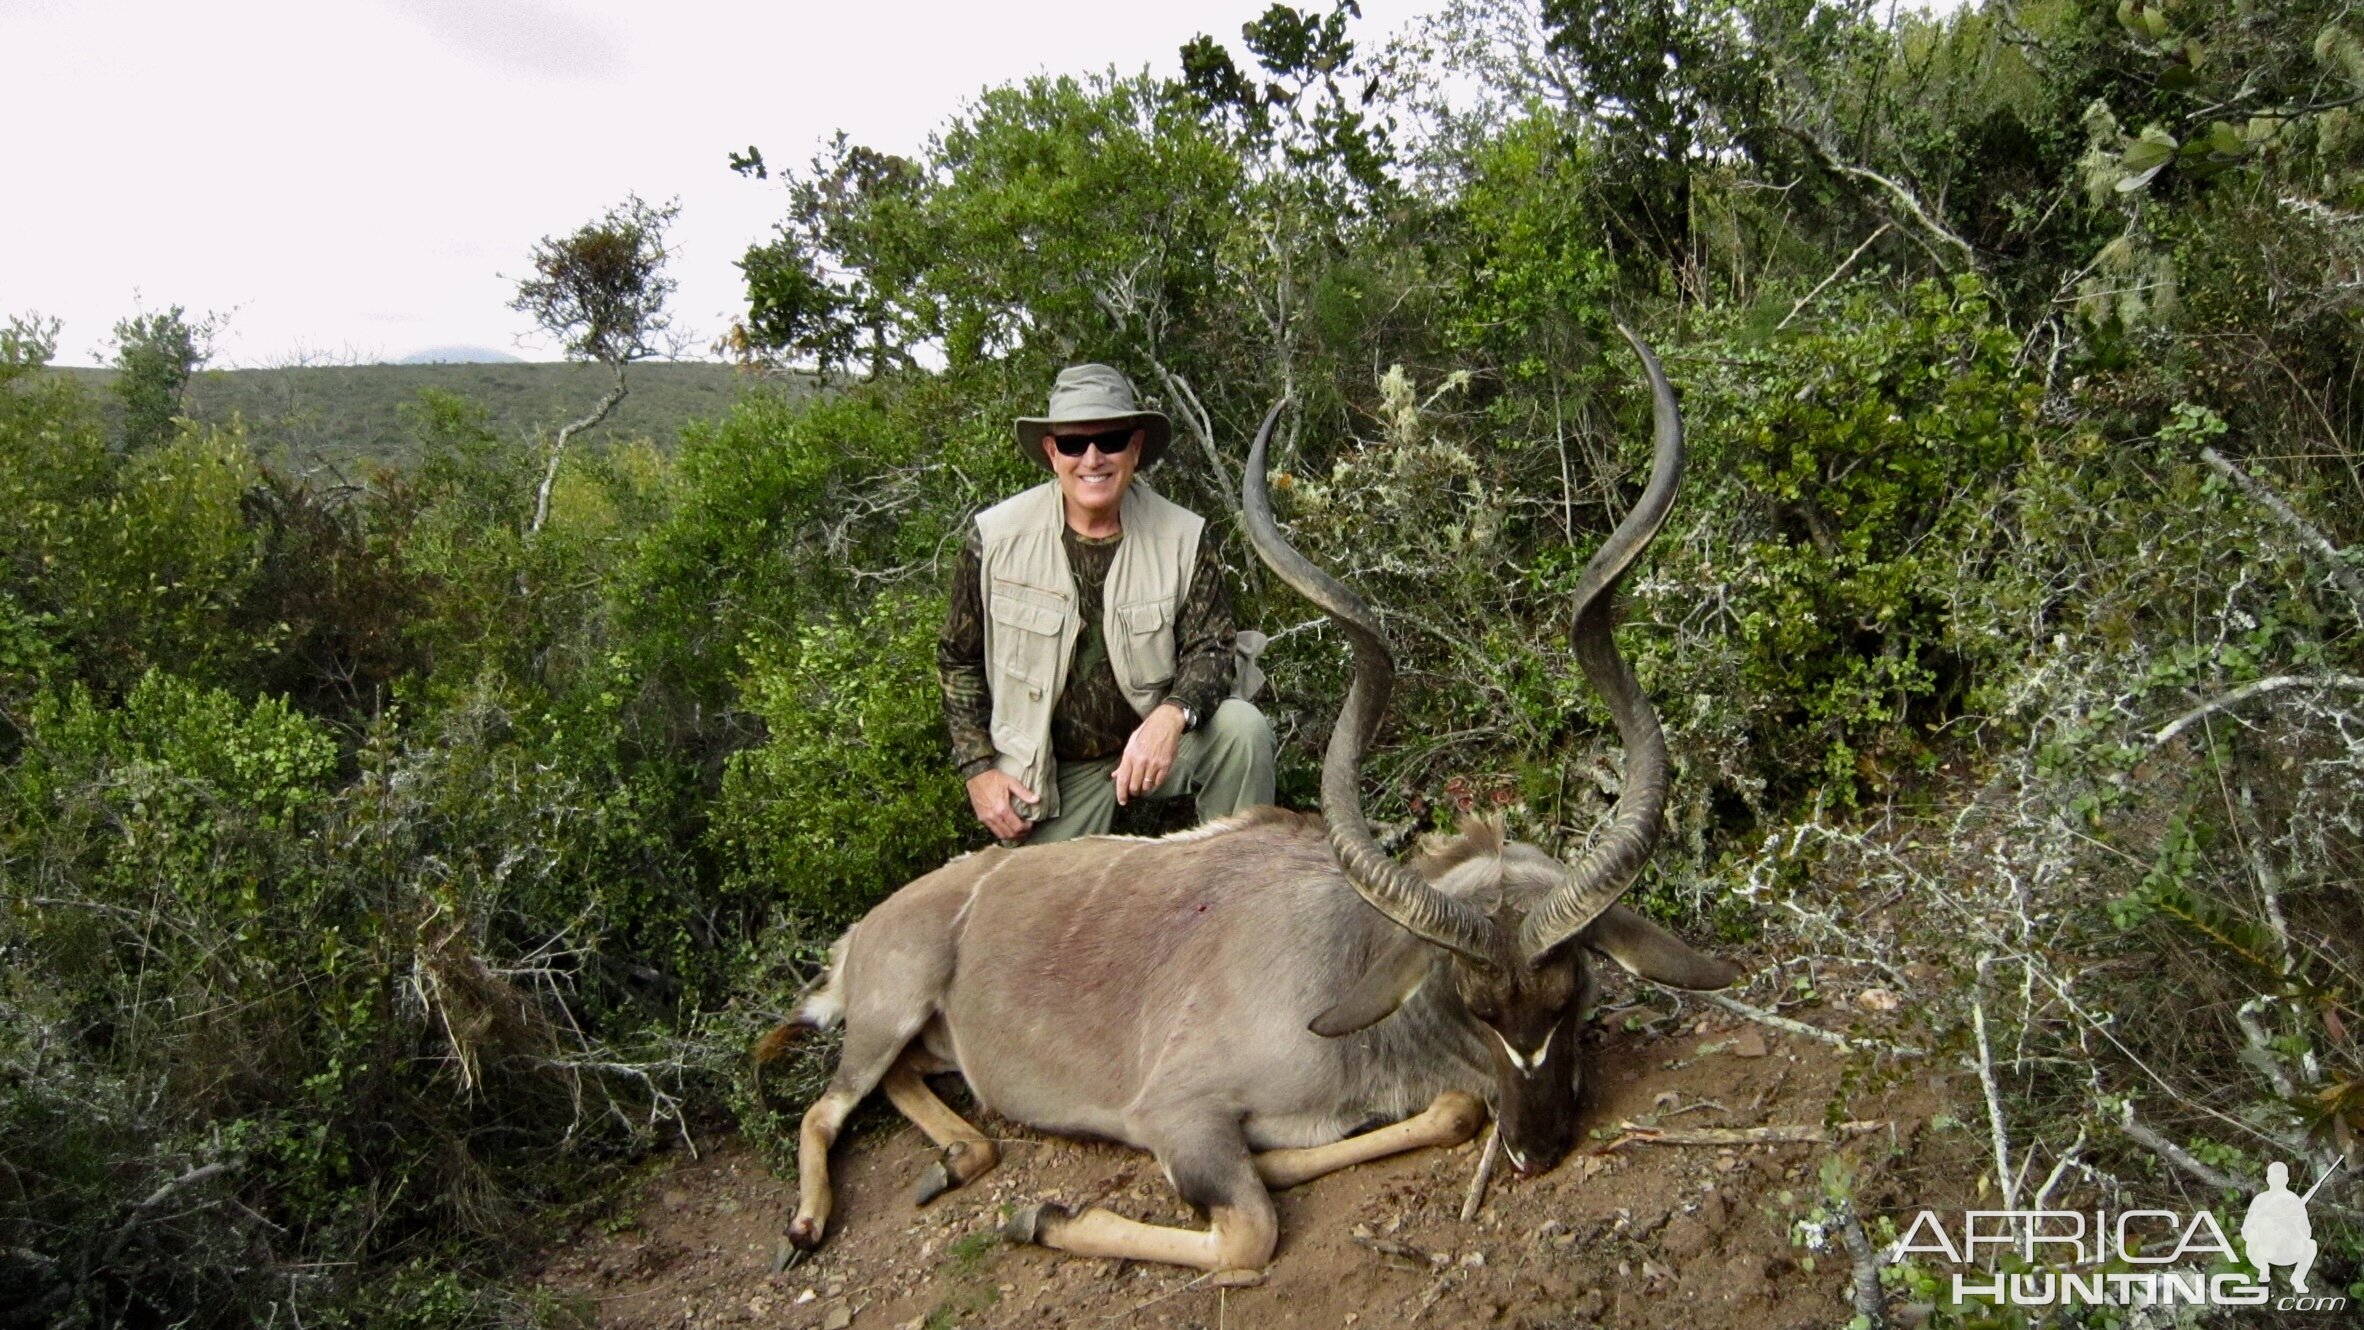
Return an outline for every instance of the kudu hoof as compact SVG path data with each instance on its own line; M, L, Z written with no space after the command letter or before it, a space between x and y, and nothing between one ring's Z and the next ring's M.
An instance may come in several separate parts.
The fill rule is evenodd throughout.
M922 1207L951 1190L957 1185L946 1163L942 1160L936 1160L924 1171L914 1188L913 1203L915 1207Z
M1067 1218L1069 1213L1059 1204L1048 1202L1038 1202L1019 1207L1003 1222L1000 1231L1005 1240L1016 1245L1034 1244L1040 1241L1046 1226Z
M824 1232L822 1222L809 1216L798 1216L792 1220L786 1231L786 1238L793 1247L803 1251L816 1250L822 1243Z

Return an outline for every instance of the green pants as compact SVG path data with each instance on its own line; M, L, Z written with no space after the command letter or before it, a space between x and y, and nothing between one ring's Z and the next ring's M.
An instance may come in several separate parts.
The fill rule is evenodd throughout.
M1145 797L1159 799L1194 794L1202 823L1275 800L1275 743L1269 723L1251 703L1235 698L1226 700L1197 727L1181 736L1176 762L1163 784ZM1117 808L1113 775L1119 759L1112 757L1097 760L1060 762L1057 773L1060 815L1036 826L1024 844L1044 844L1108 832Z

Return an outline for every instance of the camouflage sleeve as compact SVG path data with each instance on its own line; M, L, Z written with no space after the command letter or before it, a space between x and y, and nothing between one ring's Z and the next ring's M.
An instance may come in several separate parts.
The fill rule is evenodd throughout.
M1234 678L1234 629L1227 577L1217 554L1215 540L1201 538L1189 593L1182 608L1177 627L1177 669L1169 697L1185 706L1202 722L1232 693Z
M981 582L981 549L973 529L957 562L951 584L947 617L937 643L937 667L952 759L964 780L991 766L996 754L990 735L991 701L987 683Z

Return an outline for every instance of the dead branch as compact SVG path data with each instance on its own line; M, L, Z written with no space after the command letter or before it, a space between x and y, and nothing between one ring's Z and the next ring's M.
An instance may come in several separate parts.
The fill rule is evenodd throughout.
M2156 748L2170 742L2201 721L2259 696L2295 688L2324 689L2364 692L2364 676L2337 674L2317 676L2276 676L2246 684L2186 713L2152 735L2152 746Z
M1629 1122L1620 1124L1620 1135L1591 1153L1608 1153L1629 1144L1685 1146L1732 1147L1766 1144L1822 1144L1830 1142L1831 1131L1814 1124L1783 1124L1742 1128L1644 1128ZM1844 1137L1866 1134L1889 1126L1885 1120L1852 1120L1837 1125L1836 1132Z
M179 1176L166 1181L136 1205L116 1231L101 1266L112 1266L133 1234L151 1212L179 1190L198 1184L229 1170L230 1162L217 1161L190 1169Z
M1924 1049L1874 1040L1858 1040L1756 1007L1722 993L1701 992L1685 994L1774 1029L1810 1038L1844 1050L1870 1048L1901 1057L1924 1057Z
M2318 528L2308 522L2275 491L2212 447L2202 447L2201 456L2209 466L2233 482L2244 494L2269 512L2311 552L2318 556L2349 599L2351 612L2364 618L2364 582L2342 557L2341 552Z
M1774 331L1782 331L1810 303L1842 275L1879 239L1894 227L1892 222L1884 222L1826 277L1796 302Z
M1495 1168L1500 1147L1498 1123L1489 1127L1482 1155L1467 1191L1460 1213L1460 1220L1465 1223L1473 1221L1483 1201Z
M1878 1259L1861 1223L1852 1198L1838 1203L1836 1219L1837 1226L1852 1263L1852 1301L1862 1330L1885 1330L1888 1324L1884 1296L1880 1284Z
M1824 169L1846 178L1878 186L1925 232L1944 243L1960 255L1961 265L1975 270L1979 266L1973 246L1942 224L1926 209L1908 187L1880 173L1841 161L1816 135L1790 125L1787 131L1806 147Z
M1153 373L1158 377L1186 432L1197 442L1216 481L1216 492L1236 525L1241 520L1238 495L1239 483L1222 454L1214 437L1211 417L1185 377L1167 368L1162 362L1152 357L1149 362Z
M1973 1027L1978 1054L1978 1071L1988 1111L1991 1141L1998 1184L2003 1190L2006 1209L2017 1209L2017 1182L2011 1166L2009 1140L1995 1074L1984 1003L1986 975L1995 958L1991 952L1979 959L1972 997Z
M2128 1137L2145 1146L2172 1165L2207 1185L2221 1191L2248 1191L2240 1182L2224 1172L2204 1163L2154 1129L2136 1120L2132 1101L2122 1104L2120 1127Z
M546 522L556 477L563 452L574 435L599 424L626 397L625 363L619 362L614 365L615 381L613 386L590 413L562 427L552 447L537 494L536 509L527 534L538 534Z

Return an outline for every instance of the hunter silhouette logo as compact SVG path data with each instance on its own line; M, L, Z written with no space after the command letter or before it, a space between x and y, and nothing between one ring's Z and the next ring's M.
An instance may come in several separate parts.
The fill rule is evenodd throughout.
M2273 1266L2291 1266L2289 1277L2294 1292L2307 1294L2306 1276L2318 1252L2305 1206L2337 1167L2326 1171L2302 1197L2288 1190L2288 1166L2278 1161L2268 1165L2268 1188L2252 1200L2240 1230L2249 1263L2258 1270L2260 1281L2271 1284Z

